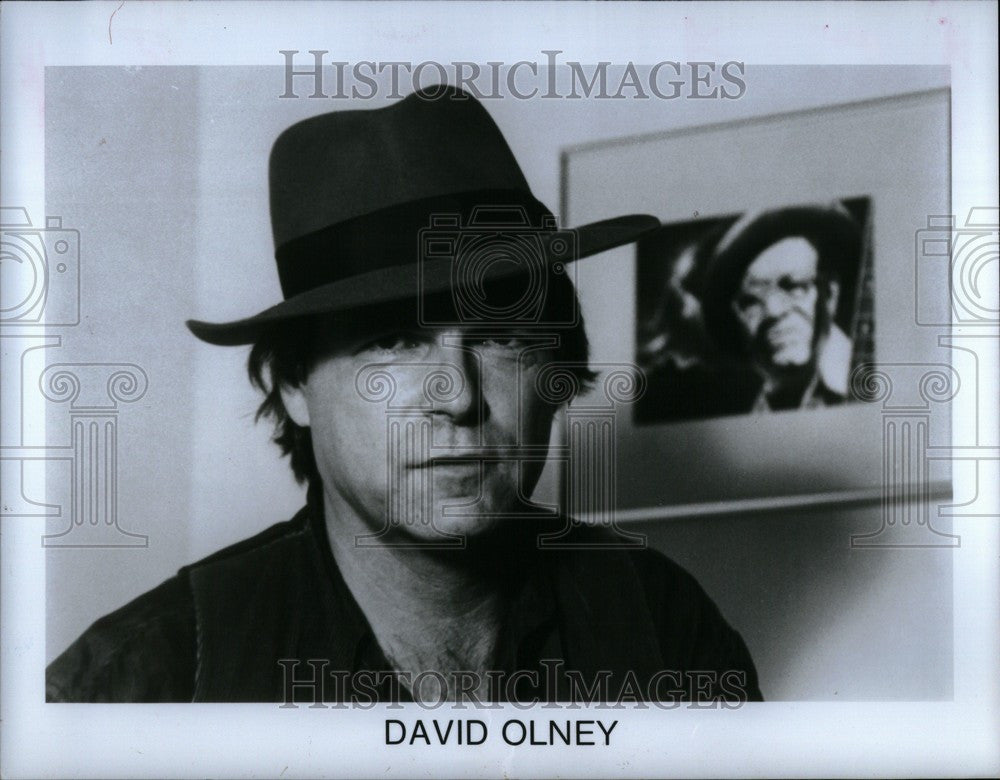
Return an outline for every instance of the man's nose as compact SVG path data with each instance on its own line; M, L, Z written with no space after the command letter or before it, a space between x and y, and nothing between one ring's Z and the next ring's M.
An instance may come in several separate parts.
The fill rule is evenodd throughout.
M463 345L462 332L455 330L448 330L437 333L432 344L429 369L424 380L424 391L433 413L450 417L455 422L466 424L477 419L481 413L480 371L475 354Z
M779 289L769 289L764 296L764 305L766 315L770 318L778 317L786 312L790 307L790 302L787 296Z

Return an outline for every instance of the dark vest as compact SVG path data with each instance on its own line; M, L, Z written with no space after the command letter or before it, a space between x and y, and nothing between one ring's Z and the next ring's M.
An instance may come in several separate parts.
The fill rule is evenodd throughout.
M314 533L306 523L262 544L229 555L215 556L188 568L194 600L197 629L197 667L194 701L283 701L286 669L277 662L343 658L349 651L339 630L345 619L344 605L338 599ZM601 670L610 670L614 679L630 670L640 682L664 667L656 630L637 572L625 550L556 550L541 554L556 603L561 641L567 667L579 671L587 681ZM308 677L311 666L299 672Z

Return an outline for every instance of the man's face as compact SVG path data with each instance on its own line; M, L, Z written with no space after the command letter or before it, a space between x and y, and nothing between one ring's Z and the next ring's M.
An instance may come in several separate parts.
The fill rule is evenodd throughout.
M505 521L497 515L517 511L535 488L547 451L553 411L535 392L537 371L552 357L549 350L532 349L532 338L512 331L476 334L464 327L404 330L388 325L328 333L320 358L302 386L283 390L286 405L296 422L310 427L318 470L322 478L328 506L355 513L376 534L390 529L394 542L441 540L443 534L478 535L495 529Z
M835 307L835 287L831 287L830 294L821 302L816 251L808 241L799 237L791 237L771 245L748 266L733 305L738 320L745 331L753 359L765 372L779 374L812 365L817 337L817 304L822 303L829 314L831 298Z

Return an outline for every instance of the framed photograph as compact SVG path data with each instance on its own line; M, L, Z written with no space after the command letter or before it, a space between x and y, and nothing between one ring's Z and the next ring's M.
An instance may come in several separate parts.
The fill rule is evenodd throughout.
M643 370L648 386L632 407L635 424L655 424L738 414L821 408L859 400L848 385L852 370L873 362L873 284L868 233L870 199L864 197L815 206L808 205L665 225L658 233L638 243L636 265L636 365ZM724 291L727 257L734 275L747 276L746 283ZM725 252L739 238L748 248ZM812 233L811 239L794 235L796 231Z
M929 280L912 250L914 233L926 226L927 214L949 213L949 91L940 89L572 147L562 154L563 215L567 225L583 223L612 204L657 215L663 227L633 247L616 251L616 263L580 262L582 310L596 338L595 361L636 373L636 393L617 408L616 518L639 519L876 498L886 478L885 406L872 396L871 375L874 365L915 362L947 364L948 355L916 316L923 309L947 317L948 279L945 273ZM933 419L933 434L942 443L950 437L947 399L923 397L915 386L911 394ZM948 473L934 464L933 492L948 493Z

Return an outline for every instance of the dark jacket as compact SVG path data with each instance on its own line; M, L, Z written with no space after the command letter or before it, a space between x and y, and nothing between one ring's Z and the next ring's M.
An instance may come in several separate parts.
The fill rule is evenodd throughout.
M358 672L392 671L332 558L322 518L306 507L292 519L180 570L177 575L93 624L47 669L47 700L80 702L287 701L290 693L301 701L366 701L408 697L405 689L384 678L377 686ZM583 700L596 689L598 700L740 701L761 699L755 668L745 645L691 575L656 551L594 548L613 539L603 531L576 527L564 540L592 545L540 550L516 563L517 585L501 635L500 663L508 674L516 670L538 671L538 677L521 674L516 688L499 692L497 699Z

